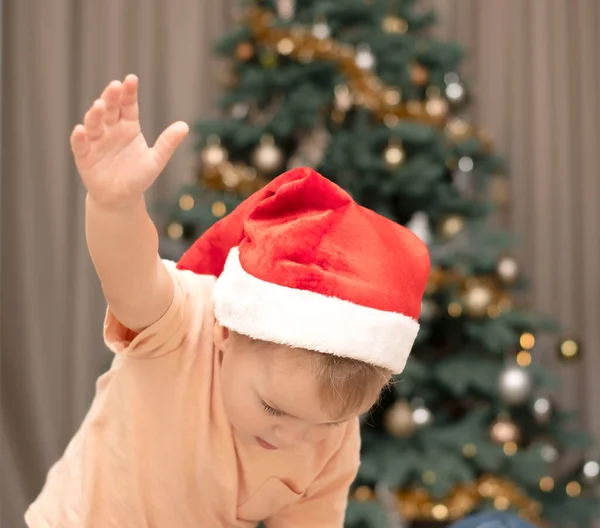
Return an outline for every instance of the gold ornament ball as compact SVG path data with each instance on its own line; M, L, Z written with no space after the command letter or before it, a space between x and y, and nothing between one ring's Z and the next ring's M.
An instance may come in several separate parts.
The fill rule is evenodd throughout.
M278 169L283 165L283 153L275 143L273 137L269 135L266 135L261 138L261 142L255 150L252 156L252 163L262 174L272 174L278 171Z
M413 419L413 410L407 401L397 401L389 408L385 415L384 420L386 429L389 433L398 438L402 438L409 437L414 432L416 425Z
M401 99L401 94L399 90L395 89L387 89L384 94L384 98L385 104L392 106L394 106L398 105Z
M469 124L463 120L459 118L452 118L446 125L446 131L450 138L457 140L465 139L469 135L471 128Z
M438 521L442 521L448 518L449 512L448 508L446 505L442 504L437 504L435 505L434 505L431 512L434 519Z
M383 19L382 26L385 32L390 33L405 33L408 29L408 23L403 19L399 17L392 15L388 15Z
M520 439L521 434L519 426L510 420L508 416L501 415L497 419L490 428L490 437L493 442L500 445L510 442L518 443Z
M448 111L448 105L447 101L443 97L435 96L428 99L425 105L425 109L427 114L432 117L437 118L443 118L447 115Z
M456 214L447 216L442 222L440 226L440 234L444 239L449 240L455 236L464 229L465 225L465 218Z
M180 239L183 235L183 228L181 224L179 223L174 222L174 223L169 224L167 228L167 234L170 239L176 240Z
M201 152L201 158L204 168L209 170L213 170L223 163L227 161L228 155L226 149L221 146L219 140L215 139L209 141L206 147L203 148Z
M384 116L383 122L388 128L392 128L396 126L397 126L400 120L399 120L398 116L392 113L389 113Z
M461 301L467 314L473 317L482 317L486 315L490 306L494 299L494 294L490 286L482 282L474 281L467 285L461 296Z
M354 492L353 497L356 500L362 502L369 501L374 499L374 494L372 490L368 487L363 485L358 487Z
M463 311L462 306L460 303L456 302L450 302L447 310L449 315L453 318L457 318L461 316Z
M426 68L419 64L414 64L410 70L410 74L412 82L417 86L421 87L426 85L429 80L429 72Z
M240 184L241 180L240 174L235 169L232 165L229 164L221 169L221 180L225 186L231 189L234 189Z
M213 202L211 209L212 213L215 217L220 218L224 216L226 214L227 210L225 203L221 202L222 201L218 201L214 203Z
M281 39L277 44L277 51L282 55L289 55L293 52L295 47L294 43L291 39L286 37L286 38Z
M254 49L253 45L249 42L244 41L237 44L235 50L235 54L238 59L242 61L248 61L253 57L254 53Z
M403 149L401 144L396 142L391 142L386 149L384 155L386 163L387 168L391 170L395 169L402 165L405 160L405 152Z
M581 354L581 348L579 344L576 340L572 339L565 339L560 343L559 348L559 356L561 360L567 361L571 361L579 358Z
M514 258L507 256L503 256L505 257L500 258L497 264L496 268L496 272L501 281L505 284L508 285L514 284L517 280L519 276L519 268L518 264Z
M415 116L419 116L423 110L423 106L421 102L417 100L409 100L406 104L406 110L409 115Z

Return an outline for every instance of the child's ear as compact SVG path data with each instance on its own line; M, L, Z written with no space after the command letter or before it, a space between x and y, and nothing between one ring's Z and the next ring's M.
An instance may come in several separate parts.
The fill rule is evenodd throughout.
M220 325L216 320L213 327L213 339L215 344L217 348L223 351L226 351L231 340L231 334L228 328Z

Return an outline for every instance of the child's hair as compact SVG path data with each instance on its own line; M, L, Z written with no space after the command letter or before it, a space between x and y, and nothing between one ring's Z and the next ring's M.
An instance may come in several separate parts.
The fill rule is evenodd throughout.
M324 409L338 419L362 411L367 404L375 404L384 388L389 384L392 378L392 372L388 369L354 359L302 349L290 348L284 352L289 353L292 360L305 364L308 360L316 375L321 399ZM272 343L254 339L232 332L236 339L246 340L262 350L276 346Z
M321 400L325 409L339 418L359 412L368 403L372 405L378 400L381 392L390 382L392 375L390 370L355 359L310 351L304 350L298 350L294 352L300 357L313 356Z

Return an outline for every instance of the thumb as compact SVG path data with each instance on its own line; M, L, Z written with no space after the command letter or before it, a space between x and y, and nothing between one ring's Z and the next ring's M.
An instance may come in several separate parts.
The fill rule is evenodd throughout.
M185 122L179 121L166 128L157 139L154 145L153 150L156 162L162 172L168 162L187 135L189 131L189 127Z

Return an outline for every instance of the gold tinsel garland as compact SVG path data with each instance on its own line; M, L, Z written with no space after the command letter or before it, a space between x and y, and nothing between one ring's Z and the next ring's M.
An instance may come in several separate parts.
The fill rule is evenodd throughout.
M294 57L300 61L325 60L336 62L348 85L336 87L336 96L344 101L343 108L335 108L332 117L338 121L343 121L346 111L353 105L369 109L373 115L389 126L396 124L400 119L411 120L443 128L451 140L459 142L474 136L480 140L486 151L491 151L492 143L488 133L473 126L458 118L449 116L448 102L440 96L438 88L431 87L427 90L428 96L425 102L417 100L403 101L400 91L397 87L386 85L370 68L361 68L357 63L357 54L352 46L339 43L329 38L320 38L312 34L309 27L276 28L272 25L276 17L270 10L254 7L246 11L246 18L256 43L276 51L281 55ZM257 177L251 168L239 163L228 162L226 155L207 169L205 166L199 178L218 188L226 190L241 190L245 193L250 193L261 188L265 181ZM255 51L251 42L243 41L237 45L235 53L239 60L246 61L253 57ZM420 86L424 83L427 71L421 66L413 64L413 81Z
M274 14L268 10L254 8L249 10L248 17L250 27L257 42L277 50L281 55L288 55L300 60L313 59L327 60L337 62L340 70L347 80L349 86L355 95L355 104L366 107L382 120L389 116L406 119L415 119L421 122L441 126L445 124L446 112L442 111L433 115L427 112L424 104L419 101L401 102L397 88L385 85L372 71L360 68L357 64L353 47L339 43L329 38L319 39L308 30L300 27L289 29L273 27Z
M440 127L447 127L448 133L456 139L466 139L470 137L477 137L487 149L491 149L491 140L487 132L481 131L459 119L448 120L448 102L439 94L439 90L432 87L428 92L428 99L424 102L418 100L402 101L400 90L396 87L387 85L370 69L360 67L357 63L355 50L352 46L339 43L329 38L319 38L313 35L309 29L301 27L294 27L290 29L273 27L274 14L268 10L255 7L249 10L247 16L250 28L257 43L275 49L282 55L290 56L302 61L308 61L316 59L336 62L345 78L352 93L354 104L368 109L379 119L387 124L394 125L399 119L412 120Z
M474 511L479 504L484 501L492 501L496 509L502 511L512 508L516 510L521 517L538 526L543 527L547 526L540 516L542 509L541 504L531 499L513 483L503 478L485 475L475 482L459 484L448 496L441 500L436 500L424 489L404 490L397 493L397 506L402 516L408 521L454 521L462 518ZM352 493L351 498L357 501L372 501L377 499L373 490L365 486L360 486Z

